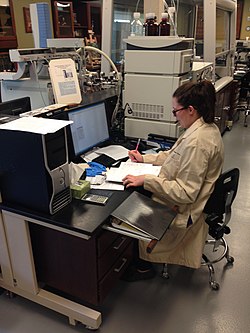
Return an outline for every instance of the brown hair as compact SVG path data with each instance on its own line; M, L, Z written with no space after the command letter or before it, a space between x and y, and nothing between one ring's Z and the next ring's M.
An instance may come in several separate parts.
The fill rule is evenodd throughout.
M214 122L215 106L216 98L216 94L214 86L209 80L204 80L197 83L188 82L184 84L177 88L173 95L177 100L179 104L186 108L192 105L203 118L206 123L210 123Z

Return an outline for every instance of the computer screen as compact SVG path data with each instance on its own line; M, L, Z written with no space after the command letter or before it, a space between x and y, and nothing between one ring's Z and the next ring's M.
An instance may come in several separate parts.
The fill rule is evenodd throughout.
M105 107L105 103L103 102L81 107L68 111L68 119L73 121L73 124L70 125L70 129L71 133L74 151L75 156L78 156L105 141L109 140L109 132L108 127Z
M7 101L0 103L0 114L10 115L14 116L18 116L20 114L24 112L30 111L31 109L30 97L23 97L21 98L15 99Z

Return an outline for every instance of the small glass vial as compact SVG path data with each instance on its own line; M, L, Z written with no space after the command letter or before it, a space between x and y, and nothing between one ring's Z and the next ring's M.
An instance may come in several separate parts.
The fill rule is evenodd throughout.
M133 15L134 19L131 23L131 31L130 35L133 36L143 36L143 30L144 32L143 24L140 20L140 13L135 11Z
M170 23L168 21L168 13L163 13L161 14L162 18L161 21L158 26L159 28L159 36L170 36Z

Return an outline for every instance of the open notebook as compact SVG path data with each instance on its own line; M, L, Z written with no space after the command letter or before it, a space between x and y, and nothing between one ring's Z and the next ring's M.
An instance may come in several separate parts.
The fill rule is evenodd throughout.
M165 233L168 228L175 217L176 213L168 208L168 207L152 200L152 199L141 194L137 192L133 192L124 202L113 211L111 215L114 219L111 219L112 226L124 230L137 234L145 236L152 239L160 240Z

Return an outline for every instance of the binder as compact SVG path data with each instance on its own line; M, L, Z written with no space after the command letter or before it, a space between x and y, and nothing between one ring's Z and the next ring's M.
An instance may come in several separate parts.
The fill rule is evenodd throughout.
M142 194L137 192L133 192L127 199L112 212L111 217L111 222L113 227L127 231L133 233L137 235L145 236L146 238L160 240L163 236L167 230L177 214L177 213L166 206L157 202L146 196Z

